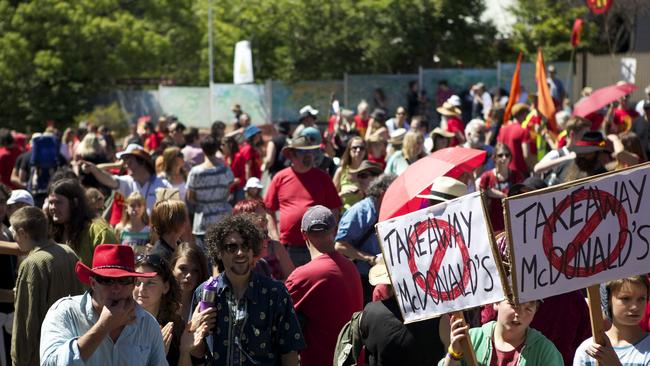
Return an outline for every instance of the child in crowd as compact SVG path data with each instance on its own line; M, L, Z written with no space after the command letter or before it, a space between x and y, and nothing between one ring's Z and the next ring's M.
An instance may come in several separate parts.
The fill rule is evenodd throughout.
M96 213L96 217L102 217L103 215L105 200L105 198L101 191L95 188L91 187L86 189L86 197L88 201L90 208Z
M131 246L136 254L144 253L146 250L146 246L150 241L150 227L148 226L149 220L145 209L146 205L144 198L139 192L133 192L126 199L124 206L121 222L117 224L115 228L116 234L119 238L121 244Z
M451 321L450 344L447 355L439 362L439 366L464 365L460 342L468 336L475 352L478 365L485 366L523 365L530 366L563 365L562 356L555 346L544 336L536 330L529 327L541 301L534 301L516 305L507 300L492 305L497 313L497 320L486 323L482 327L469 330L463 319L452 317Z
M245 199L263 200L262 194L263 186L259 178L255 177L252 177L248 179L244 188L245 194Z
M602 365L616 365L627 366L650 365L650 339L647 332L643 330L639 324L644 314L646 308L650 286L648 279L644 274L608 282L605 286L601 285L601 301L603 305L603 311L612 324L610 329L605 332L605 345L601 345L594 342L593 338L586 339L579 347L576 352L573 365L584 366L595 366L597 361Z

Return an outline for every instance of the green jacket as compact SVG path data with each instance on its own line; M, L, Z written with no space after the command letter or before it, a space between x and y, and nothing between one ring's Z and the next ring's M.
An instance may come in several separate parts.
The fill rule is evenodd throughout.
M518 363L519 366L564 366L563 358L560 353L550 340L549 340L537 330L529 328L527 332L525 344L522 350ZM489 366L492 355L492 341L493 333L496 322L491 321L478 328L473 328L469 330L470 339L473 346L478 364L482 366ZM444 365L444 358L437 364L440 366ZM461 365L466 365L463 359Z

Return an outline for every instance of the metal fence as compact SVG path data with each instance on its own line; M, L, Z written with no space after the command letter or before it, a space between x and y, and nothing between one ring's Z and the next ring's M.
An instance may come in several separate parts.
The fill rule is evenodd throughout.
M421 90L426 90L431 110L435 107L435 97L439 81L446 80L448 84L458 95L477 82L483 82L489 88L500 87L508 91L515 67L515 63L500 63L493 69L420 69L418 73L391 75L344 75L342 80L303 81L291 84L269 79L263 84L234 85L230 84L213 84L211 90L207 87L174 87L160 86L156 91L116 91L102 98L102 103L117 101L133 121L140 115L149 114L155 117L162 114L173 114L190 126L206 127L216 120L221 120L227 123L233 119L232 106L238 103L251 117L254 124L262 124L283 120L296 121L300 107L308 104L322 112L320 116L328 116L332 94L348 109L356 110L357 104L363 100L367 101L371 108L378 106L374 92L379 89L383 92L385 105L390 116L398 105L405 105L409 82L418 80ZM582 85L589 85L595 88L612 84L620 79L620 57L588 55L586 60L579 54L574 70L569 71L569 62L554 63L557 71L556 77L562 80L573 101L577 100ZM634 99L643 98L642 88L650 83L650 54L627 56L637 58L637 85L642 87L633 95ZM522 63L520 78L522 84L528 93L536 92L535 79L535 65L531 63Z

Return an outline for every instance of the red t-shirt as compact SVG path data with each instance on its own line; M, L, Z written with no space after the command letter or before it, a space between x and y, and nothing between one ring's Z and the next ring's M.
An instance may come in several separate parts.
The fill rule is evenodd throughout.
M530 144L530 136L527 130L522 127L519 123L513 122L501 128L496 141L503 143L509 147L512 153L512 158L509 167L511 171L516 171L525 176L528 175L528 168L523 156L522 143Z
M597 111L589 114L585 116L585 120L586 119L592 122L592 124L590 128L590 130L595 131L599 131L604 120L604 115L602 114Z
M305 246L300 229L302 217L309 206L322 205L332 209L339 209L343 204L329 175L315 167L305 173L297 173L290 167L282 170L276 174L269 185L264 201L266 207L271 211L280 211L280 243L296 246Z
M241 149L239 152L235 153L230 162L230 167L232 171L235 178L239 178L241 180L237 186L242 189L245 187L246 181L246 174L245 169L246 161L245 157L241 153ZM231 192L234 191L235 187L231 187Z
M465 127L463 121L457 117L453 116L448 118L447 123L447 131L453 133L459 132L464 135L464 131ZM449 146L451 147L459 145L459 140L455 137L453 137L450 142Z
M251 177L261 178L261 157L259 152L252 146L248 143L244 142L240 148L239 152L243 157L247 165L250 161L250 169ZM246 182L244 179L244 186Z
M353 313L363 309L363 292L359 275L354 264L338 252L334 252L323 254L315 258L308 263L295 269L289 276L285 283L294 304L295 311L307 318L303 330L307 347L300 352L301 364L313 366L331 366L333 362L333 355L338 335L343 326L351 319Z
M517 366L522 349L525 344L524 342L516 348L510 351L505 352L497 349L492 338L492 347L493 351L490 363L490 366Z
M363 137L365 136L366 130L368 128L369 118L365 119L362 119L360 115L355 115L354 118L356 128L359 133L360 136Z
M510 187L515 184L523 181L523 176L517 172L511 172L507 181L505 182L499 182L496 177L494 169L490 169L482 174L480 180L480 189L485 190L492 188L495 188L507 195ZM501 199L489 198L489 210L488 210L492 227L494 232L498 232L504 230L503 208Z
M11 176L13 168L18 157L22 153L19 149L15 147L11 149L4 147L0 147L0 174L1 182L7 186L12 189L18 188L11 182Z

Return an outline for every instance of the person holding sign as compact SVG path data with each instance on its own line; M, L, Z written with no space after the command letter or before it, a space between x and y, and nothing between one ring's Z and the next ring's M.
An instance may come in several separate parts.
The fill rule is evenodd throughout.
M553 344L539 332L529 327L538 308L540 301L533 301L516 306L507 299L492 305L497 312L497 320L485 324L479 328L474 328L469 330L463 319L452 317L450 337L451 342L446 356L437 365L442 366L465 365L461 348L461 342L468 337L475 352L478 365L485 366L499 366L522 365L530 366L563 365L563 360L561 354Z
M639 323L643 316L647 303L650 284L645 274L608 282L605 287L604 302L604 313L612 322L611 328L605 332L606 345L596 344L592 338L585 340L576 351L573 366L595 366L597 361L601 366L620 365L625 366L646 365L650 364L650 337L641 327Z

